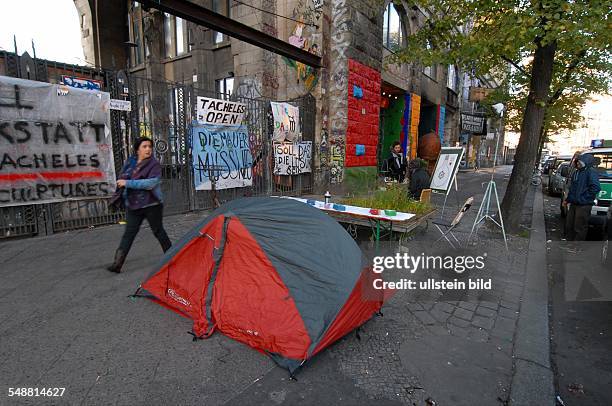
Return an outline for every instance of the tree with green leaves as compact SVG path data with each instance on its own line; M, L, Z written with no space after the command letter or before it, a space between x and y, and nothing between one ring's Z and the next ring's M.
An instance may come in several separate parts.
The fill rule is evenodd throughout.
M548 0L416 0L416 4L429 15L419 31L408 37L406 47L394 56L396 62L416 62L426 66L436 63L455 64L477 77L489 77L502 78L508 86L505 97L497 93L488 99L488 103L506 102L510 113L510 120L519 120L521 134L515 157L515 165L502 204L502 211L507 229L511 232L518 232L523 205L541 141L547 132L557 128L572 128L572 121L577 121L577 112L591 94L609 92L612 62L610 18L612 7L610 2L600 0L578 1Z

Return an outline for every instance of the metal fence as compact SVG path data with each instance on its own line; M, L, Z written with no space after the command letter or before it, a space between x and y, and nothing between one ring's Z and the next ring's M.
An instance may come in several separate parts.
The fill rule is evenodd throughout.
M228 99L245 103L247 108L243 121L248 130L250 150L254 161L252 171L252 186L220 190L215 193L220 203L244 196L287 195L299 195L312 192L313 178L311 173L288 176L273 176L274 155L272 139L273 123L270 100L245 98L213 93L186 84L152 80L141 77L128 77L124 72L105 72L105 87L113 99L122 99L131 101L131 112L111 110L111 127L116 173L120 171L131 150L134 140L140 136L150 137L154 142L155 155L162 167L162 188L165 214L174 214L213 208L213 191L195 191L190 143L193 123L196 116L196 101L198 96ZM107 199L92 199L49 204L0 208L0 239L24 236L39 235L117 222L125 214L110 207ZM300 108L300 124L304 141L314 141L315 103L313 96L309 95L298 99L287 101Z

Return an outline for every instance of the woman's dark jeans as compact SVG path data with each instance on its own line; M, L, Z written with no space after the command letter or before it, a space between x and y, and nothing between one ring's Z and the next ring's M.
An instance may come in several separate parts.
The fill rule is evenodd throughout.
M144 219L146 218L155 236L159 242L164 252L166 252L172 245L170 240L163 227L162 221L163 211L163 205L161 204L156 205L134 210L127 210L127 223L126 228L118 248L126 254L128 253Z

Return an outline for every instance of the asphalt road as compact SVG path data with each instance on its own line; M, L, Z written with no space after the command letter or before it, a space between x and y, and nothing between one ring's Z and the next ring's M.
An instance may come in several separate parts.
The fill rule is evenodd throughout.
M580 291L586 285L575 286L577 270L572 264L575 260L581 270L577 272L591 272L595 276L604 274L604 279L610 279L611 270L601 270L597 261L598 242L591 241L569 248L562 240L563 224L559 214L560 197L544 195L544 203L548 245L548 260L550 291L551 358L555 375L555 384L557 392L566 406L577 405L612 405L612 303L611 299L612 291L607 290L606 283L587 283L588 289ZM577 289L583 294L577 297L571 293Z

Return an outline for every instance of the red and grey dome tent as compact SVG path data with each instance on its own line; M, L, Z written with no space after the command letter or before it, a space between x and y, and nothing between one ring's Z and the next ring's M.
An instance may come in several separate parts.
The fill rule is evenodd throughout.
M277 363L293 372L308 359L369 319L382 306L383 292L373 297L363 292L371 283L372 272L358 246L340 225L325 213L304 203L289 199L263 197L233 200L219 208L195 227L165 255L160 264L141 286L139 293L193 320L193 333L198 337L206 337L216 330L271 356Z

